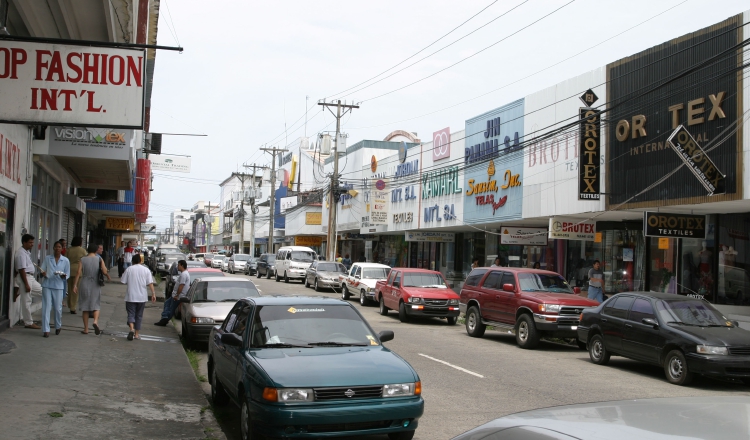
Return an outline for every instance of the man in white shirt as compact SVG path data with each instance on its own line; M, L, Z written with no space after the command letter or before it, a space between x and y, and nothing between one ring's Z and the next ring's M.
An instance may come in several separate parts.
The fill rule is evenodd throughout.
M132 265L126 269L121 278L121 283L128 285L125 299L126 303L126 308L128 316L127 320L130 330L127 338L130 342L134 339L140 339L139 333L145 308L145 304L148 300L147 287L151 289L151 302L156 302L153 277L149 269L141 264L141 259L140 255L134 255L132 259Z
M185 296L190 286L190 276L187 270L187 262L184 260L180 260L177 265L179 275L174 287L171 297L165 299L162 316L161 320L153 324L159 326L166 326L169 321L172 317L179 306L179 299Z
M33 248L35 238L29 234L22 235L22 247L17 250L14 259L14 265L17 275L15 284L18 286L21 298L21 308L22 318L26 328L37 329L42 328L35 324L31 316L32 292L41 295L42 291L42 287L34 278L35 268L31 258L30 250ZM13 298L15 303L16 297Z

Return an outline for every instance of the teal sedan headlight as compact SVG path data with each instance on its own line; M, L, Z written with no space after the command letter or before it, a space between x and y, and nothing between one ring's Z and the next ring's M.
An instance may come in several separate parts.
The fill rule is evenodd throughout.
M393 397L414 396L417 388L417 383L403 383L401 384L387 384L383 386L383 397ZM420 393L421 391L421 385L420 388Z
M701 345L697 345L696 349L697 353L704 354L725 355L729 354L726 346L717 346Z
M302 389L290 388L288 389L277 389L278 402L293 402L314 401L314 394L312 389Z

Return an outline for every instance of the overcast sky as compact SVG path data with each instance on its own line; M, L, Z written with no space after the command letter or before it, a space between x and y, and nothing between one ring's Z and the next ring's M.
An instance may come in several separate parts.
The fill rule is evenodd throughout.
M283 146L305 133L313 136L324 130L335 130L334 119L315 104L323 98L360 102L362 107L343 120L342 131L349 134L349 145L363 139L380 140L396 129L417 133L423 141L430 141L433 132L448 126L453 131L463 129L465 120L592 69L717 22L750 8L748 1L668 0L650 1L552 0L376 1L282 1L276 2L161 0L157 44L184 47L184 53L158 51L151 108L151 132L201 134L206 137L164 136L163 153L192 156L191 174L155 171L149 222L167 228L171 210L192 207L197 200L218 202L220 191L218 184L245 163L270 164L270 156L257 150L263 144ZM417 55L370 82L357 86L422 51ZM471 33L466 37L420 62L419 60ZM449 66L482 50L454 67ZM577 56L573 55L603 43Z

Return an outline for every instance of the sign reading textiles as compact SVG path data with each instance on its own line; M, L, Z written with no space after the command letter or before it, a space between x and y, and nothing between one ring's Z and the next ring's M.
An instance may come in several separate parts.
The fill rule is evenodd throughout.
M134 225L135 218L106 217L106 229L116 230L131 231L135 230Z
M322 246L323 237L317 236L295 236L295 246L306 246L308 247L313 246Z
M661 237L668 237L705 238L706 222L706 217L701 215L673 214L658 212L644 212L644 232L646 236Z
M322 213L320 212L307 212L305 215L305 224L308 225L321 225L322 223Z
M145 49L120 49L2 40L0 44L0 102L4 103L0 108L0 120L17 123L134 128L142 129L144 124Z
M595 221L585 221L577 219L560 217L551 217L549 221L549 233L548 238L553 239L583 240L588 241L592 241L595 239L596 229Z
M547 240L548 230L545 228L537 228L511 227L505 226L501 228L501 244L514 245L526 245L539 246L548 245Z
M579 200L600 200L600 147L601 143L600 130L600 112L591 108L580 108L580 125L579 170Z

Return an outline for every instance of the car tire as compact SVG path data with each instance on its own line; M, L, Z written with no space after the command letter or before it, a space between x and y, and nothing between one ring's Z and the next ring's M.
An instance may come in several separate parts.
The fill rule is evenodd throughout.
M266 279L270 279L271 274L270 270L267 269L266 272Z
M180 308L178 304L178 306L175 310L174 316L178 319L181 319L182 315L181 314L181 306Z
M305 288L309 288L310 286L307 275L306 275L304 279L304 286Z
M406 304L402 301L399 305L399 319L402 323L406 323L409 321L409 317L407 313Z
M249 410L249 406L247 400L243 392L240 396L241 403L240 406L240 432L242 440L252 440L257 438L254 432L250 417Z
M452 326L456 324L457 322L457 317L447 317L447 321L448 325Z
M389 433L388 436L389 440L409 440L413 439L414 436L416 431L414 430L412 431L406 431L393 433Z
M345 284L342 289L342 299L345 300L349 300L350 296L350 294Z
M482 337L486 330L486 325L482 324L481 316L479 310L476 306L471 306L468 310L466 314L465 323L467 334L472 337Z
M274 273L275 278L276 282L280 282L280 276L279 278L278 273Z
M592 336L587 345L590 358L592 363L599 365L604 365L608 363L611 355L609 351L606 349L603 338L600 334L595 334L597 335Z
M515 328L517 345L524 349L532 349L538 346L540 338L540 334L535 327L533 319L529 314L522 314L517 320Z
M211 394L212 402L217 406L224 406L229 403L229 397L222 385L216 376L215 368L212 368L211 379L210 383L211 387Z
M380 296L379 301L379 311L380 315L384 316L388 315L388 313L390 309L386 306L385 307L384 301L382 296Z
M587 345L586 343L579 340L576 340L578 348L582 350L587 350Z
M261 274L260 274L259 270L256 269L256 276L259 280L261 278Z
M288 284L289 282L289 280L287 272L285 270L284 275L284 282Z
M369 300L366 295L366 292L364 291L360 291L360 305L363 307L365 307L369 305Z
M317 293L318 292L321 290L319 286L317 276L314 282L314 289Z
M665 359L664 368L666 377L669 382L676 385L687 385L693 380L693 374L688 369L687 361L683 353L679 350L672 350L667 355Z

